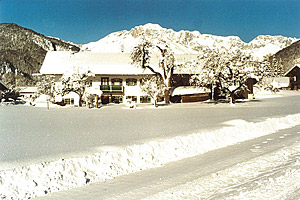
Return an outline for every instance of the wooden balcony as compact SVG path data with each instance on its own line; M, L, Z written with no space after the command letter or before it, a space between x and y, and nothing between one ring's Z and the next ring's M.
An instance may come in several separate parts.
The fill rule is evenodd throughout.
M124 86L120 85L100 85L100 90L104 93L123 93L124 91Z

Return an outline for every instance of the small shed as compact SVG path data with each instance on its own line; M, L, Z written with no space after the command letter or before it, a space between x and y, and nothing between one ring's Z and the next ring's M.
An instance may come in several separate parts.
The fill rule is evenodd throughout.
M290 86L290 78L288 77L271 77L269 78L265 78L265 81L271 85L275 88L282 89L288 89Z

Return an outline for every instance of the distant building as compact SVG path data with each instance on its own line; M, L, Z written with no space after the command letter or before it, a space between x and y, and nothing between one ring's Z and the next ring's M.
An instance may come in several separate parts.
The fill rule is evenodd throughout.
M18 87L20 96L21 97L29 99L33 98L37 93L37 87Z
M290 82L291 86L290 84L291 89L300 89L300 64L298 64L296 65L286 72L285 75L286 77L290 77Z

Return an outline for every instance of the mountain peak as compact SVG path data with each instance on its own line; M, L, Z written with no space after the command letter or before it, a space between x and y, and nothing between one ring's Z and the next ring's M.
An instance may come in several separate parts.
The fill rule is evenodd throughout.
M143 27L144 29L159 30L163 28L158 24L148 23L144 25L140 25L139 27Z

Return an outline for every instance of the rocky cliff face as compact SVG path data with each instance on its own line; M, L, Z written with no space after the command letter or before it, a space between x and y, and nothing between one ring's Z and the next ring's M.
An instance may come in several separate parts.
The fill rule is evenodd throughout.
M279 51L275 54L275 56L279 61L280 59L284 67L284 71L287 71L293 67L297 64L300 64L300 41L296 41L296 42L289 46Z
M297 41L299 39L280 36L273 36L263 35L259 36L250 42L248 43L243 42L238 36L229 36L225 37L221 36L216 36L208 34L202 34L197 31L181 31L177 32L171 29L164 28L157 24L146 24L141 26L137 26L128 31L122 31L113 33L96 42L94 42L83 45L82 50L85 50L99 52L124 52L129 53L132 49L139 41L142 35L146 38L153 40L160 38L164 39L171 47L176 54L198 54L199 50L208 47L212 49L219 49L224 48L228 50L236 48L237 49L248 52L258 59L261 59L264 55L273 54Z
M0 26L0 74L2 79L10 84L14 84L15 79L19 79L19 83L17 80L17 85L27 85L31 83L32 76L31 78L32 73L38 73L45 57L47 51L52 50L75 51L79 51L80 49L77 45L54 38L45 36L34 31L14 24L8 23L2 23Z

